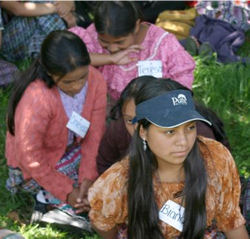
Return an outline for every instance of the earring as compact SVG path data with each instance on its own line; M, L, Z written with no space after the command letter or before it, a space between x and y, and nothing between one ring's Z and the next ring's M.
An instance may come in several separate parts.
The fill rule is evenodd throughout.
M143 150L146 151L147 149L147 144L145 139L142 139L143 145Z

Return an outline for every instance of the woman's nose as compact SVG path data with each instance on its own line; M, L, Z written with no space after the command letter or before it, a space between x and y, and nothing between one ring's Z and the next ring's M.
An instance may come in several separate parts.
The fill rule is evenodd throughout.
M119 49L116 44L109 44L107 48L109 49L107 50L111 53L114 53L118 51Z
M185 132L179 132L178 135L176 143L178 146L186 146L188 141L187 136Z

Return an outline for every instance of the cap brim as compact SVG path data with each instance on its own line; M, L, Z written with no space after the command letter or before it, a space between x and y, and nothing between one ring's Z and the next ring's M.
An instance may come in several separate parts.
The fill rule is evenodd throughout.
M160 118L156 112L154 115L149 115L145 117L148 121L157 126L163 128L172 128L177 127L188 122L195 121L202 121L210 125L211 127L212 123L211 122L207 120L196 111L194 109L193 111L185 112L182 114L176 114L172 112L172 117L168 115L168 116L165 117L161 115L161 117Z

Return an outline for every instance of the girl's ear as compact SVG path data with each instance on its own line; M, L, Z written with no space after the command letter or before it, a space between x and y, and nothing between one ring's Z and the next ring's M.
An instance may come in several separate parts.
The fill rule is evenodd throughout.
M135 34L137 34L139 32L140 26L140 20L139 18L136 22L134 33Z
M140 126L139 133L140 137L142 138L140 139L147 140L146 133L147 132L146 129L143 128L143 126Z

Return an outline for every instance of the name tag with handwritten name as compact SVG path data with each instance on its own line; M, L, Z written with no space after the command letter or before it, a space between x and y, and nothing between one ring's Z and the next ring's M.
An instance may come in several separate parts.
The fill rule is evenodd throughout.
M159 211L159 219L173 227L181 232L183 230L184 214L185 208L178 204L170 200L168 200Z
M158 60L148 61L150 60L146 60L144 61L140 61L137 63L138 69L138 76L150 75L156 77L161 77L163 76L162 71L162 61Z
M82 116L77 113L73 111L73 112L70 119L67 124L66 127L81 137L82 137L83 139L86 134L90 125L90 122L82 117Z

